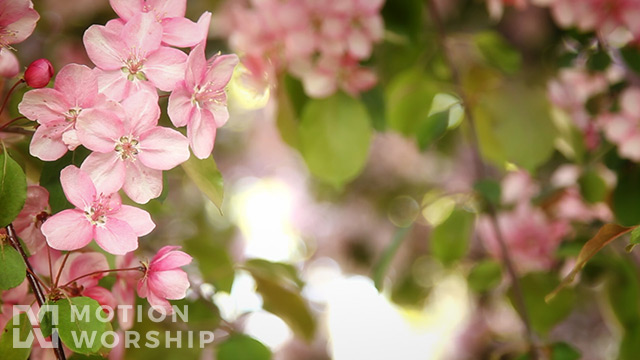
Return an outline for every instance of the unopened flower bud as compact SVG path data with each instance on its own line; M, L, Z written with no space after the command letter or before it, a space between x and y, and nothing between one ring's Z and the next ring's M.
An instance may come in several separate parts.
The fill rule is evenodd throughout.
M47 85L54 74L54 70L52 64L46 59L42 58L34 61L29 65L24 75L24 79L28 86L35 88L41 88Z

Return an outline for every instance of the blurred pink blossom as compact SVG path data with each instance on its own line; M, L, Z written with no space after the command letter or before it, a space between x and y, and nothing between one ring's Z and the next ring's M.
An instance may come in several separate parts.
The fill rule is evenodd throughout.
M620 111L616 113L607 113L599 116L598 121L602 129L607 140L617 145L620 156L627 158L636 162L640 162L640 88L635 87L631 87L624 90L620 97Z
M19 70L19 64L17 58L12 52L12 44L20 43L32 34L39 19L39 15L33 8L33 4L31 0L0 0L0 76L5 77L12 77L18 74Z
M17 235L23 240L32 254L41 250L46 245L45 238L40 229L43 222L50 216L51 210L49 206L49 192L44 188L37 185L32 185L27 187L27 196L25 204L23 208L17 217L13 222Z

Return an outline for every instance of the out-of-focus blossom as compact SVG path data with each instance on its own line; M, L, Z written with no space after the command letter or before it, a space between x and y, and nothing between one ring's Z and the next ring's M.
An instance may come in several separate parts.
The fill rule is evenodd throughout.
M117 304L126 305L118 308L118 322L122 330L128 330L132 328L134 323L135 292L137 283L140 279L143 273L135 271L120 271L116 273L116 282L113 287L112 292ZM140 264L134 254L134 251L122 256L116 256L116 268L121 269L125 269L132 268Z
M132 18L125 24L118 21L109 21L106 26L93 25L85 32L83 40L89 57L97 67L97 74L100 90L116 101L120 101L135 93L142 91L156 92L156 88L165 91L172 91L178 82L183 79L187 54L177 49L161 45L163 33L163 27L157 22L153 13L140 13Z
M173 310L170 304L167 300L176 300L184 298L190 285L186 272L180 268L192 262L191 256L177 249L181 248L177 246L165 246L159 250L146 267L144 277L139 281L137 289L138 295L143 298L146 298L152 307L167 314L171 314Z
M33 8L33 4L31 0L0 0L0 76L7 77L14 77L19 71L19 64L16 57L11 51L11 45L22 42L31 35L39 19L39 15Z
M613 220L613 215L607 205L603 202L592 204L586 203L581 194L578 185L579 178L582 174L582 170L579 166L566 164L558 167L552 175L551 180L552 185L562 189L559 198L555 199L549 210L555 218L586 223L596 220L608 222ZM597 169L599 174L611 189L615 182L615 175L604 169Z
M617 145L618 152L622 157L630 159L636 162L640 162L640 88L635 87L631 87L624 90L620 97L620 111L616 113L607 113L599 116L598 121L607 139Z
M73 150L80 144L75 128L77 119L83 117L85 111L89 109L99 109L109 112L118 111L119 107L114 101L108 100L106 96L98 92L98 81L93 71L84 65L68 64L59 71L53 88L35 89L26 93L18 107L20 113L31 120L37 121L40 125L33 136L30 146L30 153L39 158L46 161L51 161L59 159L69 150Z
M24 79L27 85L33 88L41 88L47 86L54 74L54 70L52 64L46 59L42 58L34 61L28 66L26 72L25 70Z
M554 262L554 254L557 248L570 229L569 224L563 220L550 220L541 209L535 208L528 204L517 205L513 211L499 213L497 220L501 235L509 250L514 264L520 272L524 272L550 269ZM491 219L484 216L479 218L477 225L477 230L487 249L492 256L498 259L503 258L496 233Z
M98 285L99 280L106 276L108 272L102 272L110 269L106 258L103 254L96 252L73 252L68 257L63 268L59 275L59 285L63 287L68 296L86 296L92 298L102 305L106 306L110 309L115 309L117 303L110 291ZM59 258L52 268L56 269L60 269L65 258Z
M140 13L149 13L153 14L156 20L162 27L162 42L167 45L179 47L192 47L206 39L209 22L211 17L211 13L206 12L202 15L197 24L185 17L187 0L109 0L113 9L120 17L125 22L130 20Z
M2 303L0 306L0 331L3 331L6 325L13 317L13 305L27 305L32 302L33 296L29 294L29 282L25 279L19 286L5 291L0 292Z
M86 147L94 152L87 157L82 165L82 169L90 175L95 185L107 194L115 193L122 187L131 199L139 203L145 203L161 194L163 186L162 181L162 171L171 169L189 158L188 141L183 135L173 129L157 126L160 113L156 95L146 92L140 92L125 99L122 103L124 116L119 116L115 113L98 110L87 110L84 117L78 120L77 126L79 139Z
M42 226L42 232L45 236L48 243L52 248L60 250L74 250L82 248L94 239L101 248L110 253L118 255L123 255L138 248L138 237L148 234L155 226L147 212L143 210L127 205L122 205L120 196L116 193L105 193L102 188L96 187L87 174L76 167L71 165L61 171L60 179L66 198L77 208L64 210L50 217Z
M32 254L38 252L46 244L44 236L41 231L41 225L50 215L51 211L49 205L49 192L44 188L37 185L32 185L27 187L27 197L24 206L18 216L13 222L14 227L18 236L23 240Z
M501 182L501 202L506 205L510 205L527 203L540 192L540 186L533 180L528 172L524 170L509 172Z
M216 128L224 125L229 118L225 88L231 79L235 67L238 63L238 57L234 55L216 55L207 61L204 51L204 45L198 45L189 54L185 80L180 82L169 98L168 112L171 120L175 126L187 126L187 133L191 147L196 157L203 159L210 155L214 147Z

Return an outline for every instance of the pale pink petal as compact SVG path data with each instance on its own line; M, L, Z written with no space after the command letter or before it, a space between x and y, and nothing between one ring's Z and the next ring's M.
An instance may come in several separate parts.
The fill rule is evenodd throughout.
M185 298L187 289L190 287L189 281L186 272L180 269L175 270L171 270L155 272L151 272L148 276L148 285L151 291L160 297L167 299L174 300Z
M115 193L123 186L125 179L125 166L115 152L107 153L102 153L94 152L85 159L81 167L91 178L94 183L98 193L109 194Z
M160 47L162 36L162 27L158 22L153 13L139 13L127 22L122 31L121 35L124 40L127 49L133 49L143 56L149 55Z
M181 17L185 17L186 10L187 0L147 0L147 5L157 14L162 16L162 18Z
M81 143L77 135L77 131L74 129L70 128L69 130L65 131L62 135L62 141L68 148L68 149L72 151L76 149Z
M84 32L83 40L88 56L94 64L101 69L106 70L117 70L119 71L128 55L125 51L126 46L118 34L108 30L105 26L93 25Z
M39 19L39 14L35 10L30 8L20 14L20 17L15 21L5 26L3 30L12 35L9 39L9 44L13 44L22 42L30 36L35 28L36 23Z
M216 125L212 115L209 111L201 111L195 110L191 121L187 127L187 132L191 147L195 156L201 159L207 158L212 152L214 145L216 133Z
M146 297L149 303L155 310L165 314L173 314L173 309L170 303L165 299L159 296L152 291L149 291L145 297ZM142 295L139 296L143 297Z
M133 82L127 80L127 76L120 70L103 71L96 67L94 70L98 79L99 91L114 101L120 101L129 95Z
M197 111L196 107L191 101L192 94L186 87L184 82L181 82L171 94L168 101L167 112L172 123L177 127L181 127L188 124L193 116L194 111Z
M19 73L20 69L18 60L16 56L8 49L4 48L0 48L0 77L11 78L15 76Z
M113 294L108 290L102 287L96 286L92 286L94 287L85 288L82 293L82 295L93 299L97 301L101 305L105 307L109 311L116 311L117 306L118 304Z
M187 55L183 52L177 49L165 47L160 47L158 50L149 55L144 67L144 72L148 79L159 89L163 91L172 91L180 81L184 79L186 65Z
M109 269L109 264L106 258L102 253L96 252L87 252L85 253L72 253L68 258L65 266L60 276L60 280L59 284L65 284L75 279L91 273ZM97 286L100 279L104 277L107 273L98 273L93 275L84 277L76 282L86 288ZM53 268L60 268L62 264L63 259L59 259Z
M350 33L348 39L349 53L354 57L358 59L364 59L368 58L371 54L372 50L372 42L363 31L357 29L353 29Z
M105 226L96 226L95 233L95 239L97 244L104 250L112 254L119 255L123 255L138 248L138 239L134 231L128 223L116 218L108 217Z
M147 297L149 292L147 280L148 279L144 278L139 281L138 280L137 288L137 292L140 297L143 298Z
M621 156L625 157L634 161L640 161L640 135L635 135L625 140L620 144L618 145L618 149Z
M60 173L60 181L65 195L69 202L78 208L83 210L93 202L96 195L96 189L88 174L75 166L71 165L64 168Z
M93 239L93 227L89 222L83 212L83 211L75 209L67 209L49 218L42 226L42 231L45 236L50 247L54 249L67 251L79 249L87 245Z
M321 98L326 97L334 93L337 89L337 85L335 75L330 73L316 70L311 72L310 72L303 77L303 84L305 91L309 96L317 98Z
M139 13L143 11L144 0L109 0L110 4L112 8L116 13L119 17L125 20L129 20Z
M119 219L128 223L133 229L137 236L143 236L148 234L156 227L152 220L148 212L144 210L131 206L123 205L118 212L109 215L110 217Z
M38 121L41 125L53 121L65 120L64 113L69 110L72 106L67 102L64 94L54 89L47 88L31 90L25 93L22 100L18 106L19 112L30 120Z
M227 55L221 55L214 58L205 76L204 82L208 84L210 88L217 89L222 89L227 86L233 74L234 69L239 60L236 54L229 54Z
M61 69L55 79L55 89L64 94L66 99L70 102L70 107L90 108L95 104L98 91L98 83L94 72L86 66L75 64L68 64Z
M175 17L173 18L167 18L162 21L162 30L163 28L162 42L168 45L184 48L193 46L205 40L202 35L202 31L199 25L188 19L183 17Z
M171 251L160 259L152 263L151 267L153 271L163 271L176 269L191 263L192 257L184 252L180 251Z
M109 152L113 152L117 141L125 134L124 126L122 120L117 117L114 113L97 109L88 109L81 112L76 121L76 128L78 137L82 144L90 150L104 153Z
M190 156L188 140L181 134L174 130L162 127L156 127L141 135L139 140L140 152L137 158L145 165L153 169L162 170L167 170L171 169L187 160Z
M162 260L162 259L173 251L175 251L181 249L181 246L176 246L168 245L161 248L160 248L154 257L152 258L151 263L154 263Z
M51 122L46 125L42 125L37 128L32 138L29 149L30 154L44 161L54 161L62 157L67 152L68 148L62 141L62 134L69 129L72 125L63 120L64 121L59 121Z
M129 134L138 135L143 132L153 128L157 125L161 110L158 104L158 98L157 93L146 92L142 91L134 94L123 100L122 105L126 113L125 128L125 132Z
M185 77L186 87L191 90L197 85L201 85L203 83L205 74L207 70L207 62L204 50L205 44L199 44L194 48L192 49L188 56L186 68L186 72Z
M162 180L162 171L148 168L139 161L127 163L126 176L123 187L123 189L128 196L134 201L140 204L147 203L150 199L158 197L161 194L163 185Z
M229 118L229 114L228 109L226 105L226 94L222 94L219 98L219 102L209 103L205 103L205 108L211 112L214 118L216 126L219 128L225 125Z

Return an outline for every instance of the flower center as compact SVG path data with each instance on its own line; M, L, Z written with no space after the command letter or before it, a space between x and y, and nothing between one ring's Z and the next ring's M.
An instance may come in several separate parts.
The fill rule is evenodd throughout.
M204 103L225 104L225 97L224 88L219 88L217 89L213 88L213 83L209 82L201 86L196 85L190 102L200 108L206 104Z
M106 196L101 193L93 202L91 206L85 208L84 212L85 216L90 223L95 226L104 226L107 221L107 214L113 210L110 205L111 195Z
M129 81L133 81L136 79L146 81L147 79L143 71L143 66L146 59L144 55L139 53L136 49L131 49L129 57L124 61L124 65L121 69L122 72L126 74Z
M139 146L139 141L130 135L128 136L122 136L118 141L115 146L115 150L123 161L128 159L134 161L136 157L140 151Z
M0 26L0 48L6 48L12 50L14 49L9 45L12 43L12 37L13 39L17 35L17 31L13 30L9 30L5 28Z
M78 107L77 107L70 109L62 115L66 116L65 117L65 120L68 122L75 122L80 113L81 113L82 109Z

